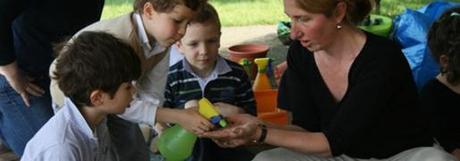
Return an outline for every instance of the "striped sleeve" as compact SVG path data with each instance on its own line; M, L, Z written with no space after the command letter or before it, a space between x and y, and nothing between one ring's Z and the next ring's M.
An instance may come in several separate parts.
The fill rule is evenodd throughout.
M240 84L236 89L236 96L237 100L236 104L238 107L242 107L245 111L246 112L252 115L256 116L256 103L255 101L251 83L249 78L247 74L239 64L232 64L231 66L236 73L240 79L239 80L239 84Z
M164 96L165 100L163 104L163 107L167 107L172 108L173 106L172 101L173 103L174 97L172 93L171 94L172 90L172 89L170 85L172 81L171 74L168 74L167 81L164 93Z

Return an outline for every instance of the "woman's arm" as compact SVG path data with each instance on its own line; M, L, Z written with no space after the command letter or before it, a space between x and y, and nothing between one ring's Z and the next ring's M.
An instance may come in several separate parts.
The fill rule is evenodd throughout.
M252 115L257 116L256 101L254 97L254 92L253 94L252 88L251 81L245 71L241 68L236 68L238 69L234 69L241 73L239 77L240 78L240 82L236 86L236 93L235 93L237 101L235 105L239 107L243 110L244 113L248 113Z
M264 122L265 125L267 125L267 127L275 129L285 130L296 131L308 131L303 128L299 126L295 125L290 122L288 124L284 125L277 124L269 122ZM289 111L288 117L292 117L292 116Z
M267 135L264 143L268 144L282 147L296 151L308 154L313 154L327 157L332 155L330 150L329 143L327 139L323 133L319 132L313 132L283 129L277 128L273 128L267 127ZM260 131L262 130L257 130Z
M236 147L241 145L248 144L258 141L268 144L283 147L304 153L314 154L324 156L331 156L329 144L324 134L305 131L306 130L301 131L300 128L286 127L274 126L268 125L265 131L263 126L261 126L262 122L253 116L245 114L241 114L239 115L234 115L227 118L230 123L230 126L226 128L204 133L201 137L206 137L214 139L216 143L223 147Z

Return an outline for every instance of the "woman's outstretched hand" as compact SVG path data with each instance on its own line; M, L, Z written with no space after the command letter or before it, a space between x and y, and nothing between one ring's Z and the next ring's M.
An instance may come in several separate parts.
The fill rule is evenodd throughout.
M246 114L238 114L232 115L225 119L230 123L227 127L220 129L215 130L202 133L200 137L210 138L217 144L222 147L235 147L247 144L252 142L257 139L257 132L258 126L260 122L256 117Z

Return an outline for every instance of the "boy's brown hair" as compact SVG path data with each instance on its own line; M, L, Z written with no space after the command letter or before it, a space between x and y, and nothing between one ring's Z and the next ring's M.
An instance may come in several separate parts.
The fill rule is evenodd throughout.
M190 24L197 23L202 23L211 22L212 24L217 26L220 32L221 26L221 25L218 13L214 7L211 4L207 3L203 7L190 22Z
M176 5L182 4L187 7L191 9L193 11L200 11L206 4L207 6L207 0L135 0L135 1L133 6L134 12L137 12L141 14L143 13L143 8L146 3L151 3L156 12L160 12L167 13L172 11ZM140 41L137 35L138 35L139 30L138 32L136 28L135 27L130 34L130 44L134 49L136 53L140 53L143 52L142 47L138 45ZM157 58L158 61L162 60L164 55L162 56Z
M140 13L142 13L143 8L146 3L151 3L154 9L158 12L170 12L175 6L179 4L183 4L187 7L194 11L197 11L206 4L207 0L135 0L133 7L134 11L136 11Z
M56 69L53 73L59 87L65 95L71 99L76 106L80 108L84 106L91 106L90 95L94 90L101 90L113 97L116 92L122 83L128 82L139 78L141 74L140 60L129 45L116 38L110 34L102 32L83 32L70 43L64 42L55 49L59 56L56 62Z

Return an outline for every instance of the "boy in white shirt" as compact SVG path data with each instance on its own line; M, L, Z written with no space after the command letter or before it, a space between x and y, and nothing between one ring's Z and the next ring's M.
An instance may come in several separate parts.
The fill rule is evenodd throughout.
M83 32L80 36L73 40L73 42L62 46L61 50L57 50L60 54L60 59L57 60L56 68L53 79L57 80L57 84L66 96L62 110L56 113L38 132L28 143L21 161L63 161L89 161L93 160L102 161L115 161L119 160L116 150L112 144L106 123L107 118L112 114L119 114L124 112L126 108L132 100L135 89L133 84L134 80L139 78L141 71L140 61L132 48L127 44L109 34L101 32Z

